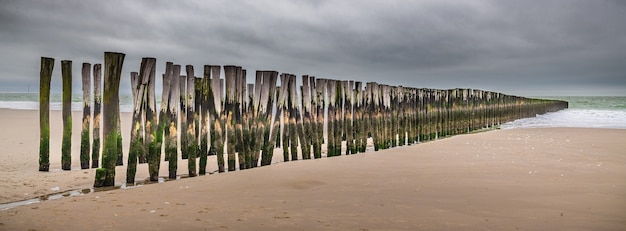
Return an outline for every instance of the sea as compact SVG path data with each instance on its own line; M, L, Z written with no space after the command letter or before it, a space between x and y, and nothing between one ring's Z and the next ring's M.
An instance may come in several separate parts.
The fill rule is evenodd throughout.
M527 128L566 127L626 129L626 96L533 96L532 98L563 100L569 102L569 108L561 111L537 115L534 117L517 120L500 125L500 129ZM38 110L39 106L39 93L0 93L0 108L5 108L23 110ZM129 94L120 94L120 110L123 112L132 112L132 96ZM62 98L62 93L51 93L50 100L50 106L51 110L61 110L62 106L61 100ZM73 93L72 98L72 111L82 111L82 94ZM157 108L160 104L160 97L157 96Z

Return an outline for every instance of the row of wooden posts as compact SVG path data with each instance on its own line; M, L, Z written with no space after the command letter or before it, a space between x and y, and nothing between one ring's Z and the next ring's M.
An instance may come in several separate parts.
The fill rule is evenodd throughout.
M168 164L169 178L177 178L179 139L182 159L187 159L189 176L205 175L208 155L217 155L218 172L232 171L244 169L271 164L275 147L282 147L284 161L290 161L323 157L322 144L326 144L326 157L364 153L370 137L376 150L412 144L496 126L504 122L568 108L567 102L551 100L533 99L474 89L459 89L443 90L384 85L373 82L364 83L357 81L345 81L302 76L302 85L297 89L295 75L273 71L256 71L255 84L247 84L246 70L239 66L223 66L224 79L221 66L205 65L202 77L197 77L191 64L185 67L185 75L181 75L182 66L167 62L162 78L163 88L160 110L157 115L155 86L156 82L156 58L143 58L139 70L130 74L133 97L133 108L126 182L133 184L138 163L148 163L150 181L158 181L162 149ZM91 155L91 168L97 168L95 186L114 186L115 166L122 165L122 153L119 105L119 84L125 55L121 53L104 52L104 88L101 96L101 64L93 65L94 106L93 143L90 149L90 103L91 65L84 62L82 70L84 104L83 129L81 136L81 168L88 168ZM42 57L41 62L40 124L41 130L39 171L49 171L49 92L54 59ZM71 169L70 149L71 139L71 61L62 61L63 95L63 117L62 170ZM100 120L103 126L104 146L102 150L102 164L99 169L100 147ZM101 104L104 114L100 119ZM276 84L280 76L280 87Z

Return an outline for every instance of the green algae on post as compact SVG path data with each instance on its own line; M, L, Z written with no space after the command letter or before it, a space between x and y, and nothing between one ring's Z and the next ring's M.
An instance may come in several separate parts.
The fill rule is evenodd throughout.
M39 171L49 171L49 152L50 146L49 142L50 138L50 124L49 120L50 94L50 85L54 64L54 58L41 57L40 80L40 100L39 104L40 120L40 135L39 158Z

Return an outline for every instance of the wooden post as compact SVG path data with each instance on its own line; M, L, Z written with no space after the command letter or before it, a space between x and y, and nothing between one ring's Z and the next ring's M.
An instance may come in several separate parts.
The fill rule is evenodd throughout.
M343 84L344 100L345 98L344 105L345 127L346 147L346 155L351 154L356 154L354 139L355 141L355 137L353 131L353 100L352 100L354 85L354 81L348 81L347 84L344 80Z
M234 117L235 125L234 123L235 135L235 151L237 154L237 158L239 165L239 169L242 170L247 168L246 147L248 144L244 143L244 133L243 129L244 125L244 119L243 117L245 113L245 105L244 98L246 89L245 86L245 71L238 65L235 70L235 82L234 113Z
M121 130L122 125L121 124L121 117L119 114L117 118L118 118L117 127L118 125L117 132L118 132L117 139L117 157L116 166L123 166L123 144ZM118 114L120 113L118 109Z
M179 100L179 106L178 111L179 109L180 125L180 130L181 134L179 138L180 138L180 145L181 149L182 159L188 159L187 144L187 137L184 131L187 129L187 76L182 74L179 78L179 93L180 91Z
M316 132L317 134L316 141L314 144L314 158L318 159L322 157L322 145L324 142L324 130L325 116L326 102L325 98L326 98L326 79L317 79L315 83L316 105Z
M63 87L62 108L63 129L62 150L62 170L71 170L71 144L72 124L71 105L72 83L72 61L68 60L61 61L62 73L62 83Z
M327 157L332 157L336 155L336 141L335 137L336 117L336 99L337 101L336 94L336 80L327 80L328 104L328 110L327 115L328 113L327 124Z
M39 107L40 119L40 136L39 159L39 171L49 171L49 167L50 163L49 158L49 150L50 146L49 142L50 138L50 124L49 120L50 94L50 84L53 70L54 66L54 58L41 57L40 78L40 102Z
M100 152L101 145L100 142L100 137L101 115L101 105L102 99L101 88L102 84L101 73L101 64L95 64L93 67L93 71L94 81L93 85L94 91L94 101L93 124L93 131L92 156L92 168L99 168Z
M225 134L225 130L227 115L223 109L224 101L222 97L224 93L223 88L224 85L220 77L221 66L208 66L211 71L211 89L209 90L213 92L214 103L214 107L209 106L209 109L214 118L213 127L210 134L211 138L211 150L215 150L217 157L218 172L225 172L224 147L225 142L224 140L226 136Z
M119 86L122 68L125 55L121 53L105 52L104 57L104 80L103 109L104 113L103 122L103 132L104 142L102 168L96 171L104 172L105 178L100 178L97 173L94 186L114 186L115 176L115 170L117 154L117 150L119 113Z
M186 65L187 76L186 103L187 113L186 111L187 119L186 136L187 146L182 146L187 150L188 160L188 172L190 177L196 176L196 154L198 146L196 138L196 131L195 122L196 118L195 111L195 77L193 67L192 65Z
M262 98L267 98L267 103L261 110L264 114L265 118L263 136L263 144L261 160L261 166L270 165L273 157L273 153L275 145L276 134L280 133L279 129L281 108L279 104L280 100L276 100L276 106L274 107L275 95L281 90L276 85L278 76L278 72L274 71L263 71L263 83ZM273 117L273 108L277 109L277 113Z
M170 79L170 95L168 104L169 116L169 127L165 131L165 155L168 156L169 166L168 164L169 172L168 177L171 179L176 179L177 175L178 148L177 145L178 130L177 126L178 122L178 110L179 106L178 103L180 99L180 77L181 65L173 65L172 71L172 75Z
M363 95L364 93L362 89L362 82L355 82L354 97L354 103L353 101L354 108L354 112L353 116L354 120L354 130L355 138L354 153L365 152L366 145L367 141L367 137L365 133L364 118L363 107L364 109L363 102Z
M80 157L81 169L88 169L89 167L90 153L91 149L90 144L90 125L91 109L90 105L91 81L91 64L87 63L83 63L82 68L82 79L83 101L83 119L81 137L81 148Z
M255 167L257 164L252 163L255 158L254 152L255 153L259 147L257 144L256 134L257 126L256 120L259 118L255 114L257 108L259 107L255 105L258 99L255 100L255 94L254 84L247 84L247 96L243 107L244 111L243 116L243 139L245 159L245 168L247 169L252 168L253 164ZM245 78L243 83L246 83Z
M302 129L301 133L300 144L301 142L302 158L305 159L311 159L311 148L312 140L314 135L314 131L311 126L312 115L311 114L312 103L311 96L311 89L309 85L309 76L305 75L302 78L302 86L300 90L301 94L302 115L301 128Z
M196 108L196 115L200 114L198 118L200 128L198 129L199 133L198 137L200 146L198 149L200 155L199 158L199 168L198 173L205 176L206 172L207 161L209 152L208 146L209 144L208 140L209 128L209 112L208 108L209 104L208 101L209 99L213 100L212 94L209 98L210 67L208 69L205 64L204 70L204 74L203 78L196 78L196 93L196 100L200 108Z
M142 58L139 76L145 81L147 78L147 87L144 101L145 109L145 128L144 153L139 154L139 163L148 163L149 171L149 181L158 181L158 177L160 165L161 153L161 145L162 139L157 137L162 137L162 129L160 134L159 131L158 126L158 119L156 115L156 107L155 88L156 82L155 78L156 68L156 58ZM162 88L166 88L165 83Z
M298 132L299 128L297 123L299 115L299 111L297 107L296 79L296 75L289 74L288 76L289 80L288 84L289 88L288 96L289 124L289 131L291 160L293 161L298 160L298 154L297 150L298 142Z
M165 72L163 75L163 81L162 98L161 102L157 129L153 147L155 152L152 156L152 160L148 160L151 166L150 177L150 181L158 181L158 177L161 155L161 151L164 145L166 146L167 141L169 132L170 119L169 106L170 95L172 94L172 88L171 90L173 71L173 63L169 62L166 62ZM165 161L169 160L168 152L165 152Z
M128 184L134 184L137 164L139 155L145 152L142 135L140 133L142 126L142 119L144 99L144 93L148 80L149 79L143 79L144 76L139 76L138 72L131 72L131 89L133 97L133 113L131 125L130 144L128 155L127 175L126 182Z
M226 116L226 144L228 163L228 171L235 171L236 167L236 159L235 148L236 144L235 127L234 125L235 121L234 115L235 111L236 87L237 89L236 80L236 66L229 65L224 67L225 77L226 94L226 98L224 104L224 112Z
M289 125L290 127L289 118L289 111L290 113L289 106L290 106L289 101L289 80L290 82L289 74L283 73L282 72L281 76L281 91L279 95L282 99L281 105L282 109L282 133L281 146L283 150L283 161L287 162L290 160L289 151Z

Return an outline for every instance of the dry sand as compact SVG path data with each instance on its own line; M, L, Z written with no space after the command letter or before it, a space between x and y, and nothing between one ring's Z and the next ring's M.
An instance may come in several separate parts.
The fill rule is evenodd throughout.
M131 188L73 196L16 207L0 211L0 230L301 230L618 230L626 230L626 130L563 128L501 130L458 136L417 145L355 155L276 164L272 166L223 174L217 174ZM67 190L89 188L93 183L94 170L79 170L79 155L80 113L74 113L73 171L60 171L61 122L59 110L51 112L51 173L38 172L38 111L0 109L0 194L0 204ZM137 179L147 178L147 165L140 165ZM118 185L125 177L125 167L118 167ZM186 161L181 161L178 173L186 173ZM121 123L128 125L129 115L125 114ZM160 175L167 175L167 169L162 167ZM124 135L129 134L128 126L124 126ZM215 163L211 162L210 169L216 169ZM129 142L125 136L125 148Z

